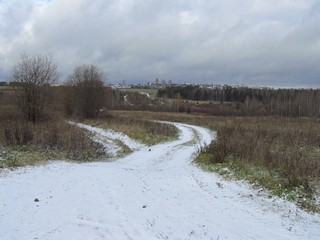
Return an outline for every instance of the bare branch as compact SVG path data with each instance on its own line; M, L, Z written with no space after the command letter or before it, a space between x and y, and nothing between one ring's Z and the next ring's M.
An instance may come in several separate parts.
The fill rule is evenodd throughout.
M34 123L38 121L43 113L44 109L48 102L49 96L50 86L57 81L58 77L57 68L56 64L53 61L53 57L50 55L35 55L31 57L27 56L26 54L22 54L16 66L14 66L12 73L11 81L15 83L15 91L17 99L17 104L23 113L26 120L34 122Z

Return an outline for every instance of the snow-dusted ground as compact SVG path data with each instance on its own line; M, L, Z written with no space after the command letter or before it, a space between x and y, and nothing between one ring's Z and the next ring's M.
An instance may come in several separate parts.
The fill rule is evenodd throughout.
M109 156L114 157L118 156L122 149L122 147L118 145L116 141L120 141L132 150L135 151L146 147L146 146L142 144L122 133L116 132L110 129L108 130L103 129L84 124L78 123L73 122L69 121L70 124L74 124L83 129L85 129L92 133L93 133L93 140L103 145L104 146L104 150L108 153Z
M213 133L203 128L182 124L175 124L181 131L180 139L152 147L151 151L145 147L140 148L130 155L113 162L107 162L76 164L64 162L55 162L45 166L21 168L14 171L2 172L0 178L0 239L5 240L37 239L41 240L52 239L108 239L112 240L123 239L206 239L210 240L233 239L265 239L270 240L283 239L320 239L320 217L303 212L290 203L277 199L268 199L256 190L251 189L247 184L225 181L215 174L203 172L192 163L193 155L199 143L195 143L194 139L198 139L202 144L211 142Z

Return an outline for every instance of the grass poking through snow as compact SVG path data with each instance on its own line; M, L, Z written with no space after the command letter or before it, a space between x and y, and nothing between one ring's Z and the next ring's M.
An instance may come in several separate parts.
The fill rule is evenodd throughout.
M122 132L130 137L143 143L150 146L176 138L178 135L178 131L173 125L162 123L157 122L136 117L126 116L120 116L115 114L111 117L102 119L90 120L86 120L85 123L106 129L111 129L118 132Z

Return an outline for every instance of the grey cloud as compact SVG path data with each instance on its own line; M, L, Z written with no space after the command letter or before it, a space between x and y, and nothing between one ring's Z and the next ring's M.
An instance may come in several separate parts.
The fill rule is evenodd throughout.
M0 2L0 11L4 11L5 28L1 24L0 42L5 50L0 47L0 63L3 67L3 72L8 71L22 50L28 53L41 52L49 52L55 55L63 79L77 65L85 63L97 64L105 70L110 81L116 82L124 79L128 82L145 82L152 81L156 78L172 80L176 82L196 82L301 87L320 87L318 64L320 59L320 1L253 1L249 0L239 1L192 0L176 1L140 0L134 1L126 0L110 1L69 0L37 1L29 2L16 0L16 4L26 4L20 9L15 9L9 1ZM23 28L29 23L29 33ZM11 30L8 26L13 26Z

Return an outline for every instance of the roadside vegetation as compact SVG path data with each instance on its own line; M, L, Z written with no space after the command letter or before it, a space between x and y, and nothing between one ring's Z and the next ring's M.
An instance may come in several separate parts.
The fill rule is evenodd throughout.
M320 121L316 119L289 119L267 118L263 119L257 118L235 118L219 124L214 128L217 130L217 139L210 145L202 148L196 161L205 169L216 172L227 177L234 177L238 179L244 179L255 185L264 187L269 190L273 194L297 203L304 208L316 212L320 212L320 184Z
M32 165L54 159L68 159L80 161L86 161L95 159L104 154L99 150L100 146L92 141L86 132L61 120L42 122L36 125L22 120L9 120L11 121L0 119L0 168L23 166L28 165Z
M58 79L57 68L51 56L41 55L28 56L23 54L13 69L9 87L1 87L0 102L0 168L15 167L20 166L31 165L53 159L70 159L80 161L86 161L95 159L104 154L100 145L92 141L88 133L66 122L61 111L63 105L62 96L57 96L52 85ZM97 95L94 90L91 95L96 100ZM79 112L84 115L87 108L83 108ZM102 80L94 78L92 79L95 83ZM103 89L103 83L98 86ZM91 85L86 89L90 89ZM96 112L96 108L92 108ZM75 86L79 89L78 85Z
M92 120L86 120L85 123L91 125L106 129L111 129L115 131L122 132L130 137L150 146L173 139L178 137L178 130L173 126L169 124L162 123L156 122L151 119L143 119L140 115L133 116L129 114L127 115L120 114L114 111L109 117L104 118L100 118Z

